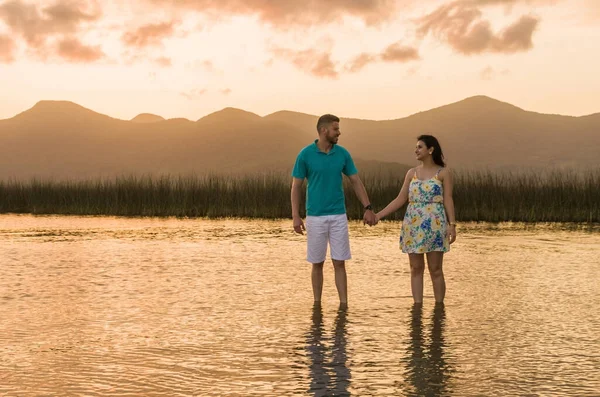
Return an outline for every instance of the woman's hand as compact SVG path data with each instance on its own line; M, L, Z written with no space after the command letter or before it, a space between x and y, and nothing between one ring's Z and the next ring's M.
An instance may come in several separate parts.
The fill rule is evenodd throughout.
M454 242L455 242L457 235L456 230L456 226L454 225L449 225L446 232L446 236L449 240L449 244L451 244Z

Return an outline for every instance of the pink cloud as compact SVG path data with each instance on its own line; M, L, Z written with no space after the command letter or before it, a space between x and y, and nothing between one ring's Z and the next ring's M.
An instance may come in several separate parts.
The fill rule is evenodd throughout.
M128 46L141 48L149 46L155 46L160 45L163 39L173 35L174 31L175 21L156 24L148 24L127 32L122 35L122 41Z
M9 63L14 61L14 54L16 47L14 41L8 36L4 35L0 35L0 63Z
M189 91L185 92L180 92L180 95L183 96L189 100L193 100L197 99L207 93L209 91L205 88L201 89L193 89Z
M377 61L378 60L378 56L374 54L368 53L361 53L348 63L346 70L352 73L355 73L360 71L368 65Z
M365 67L370 64L380 62L398 62L402 63L420 59L419 53L417 48L404 45L399 41L388 46L380 54L368 53L361 53L346 65L346 71L353 73L359 72Z
M351 16L362 19L367 25L375 25L391 19L399 5L397 0L300 0L221 0L217 1L211 0L145 0L151 4L189 9L204 13L212 13L219 16L226 15L256 15L263 21L279 27L285 27L289 25L307 25L326 24L339 21L343 16Z
M69 34L77 32L84 23L98 20L101 15L100 9L95 2L75 1L59 1L51 6L40 6L32 4L27 4L19 0L13 0L0 5L0 17L14 33L24 38L28 45L35 48L39 48L43 46L49 36L60 34Z
M156 64L162 67L168 67L172 66L172 62L171 58L162 56L163 57L159 57L154 60Z
M397 42L389 46L385 49L381 55L381 60L388 62L404 62L421 59L420 58L418 51L416 48L403 45L399 42Z
M87 63L94 62L103 58L105 55L99 46L89 46L82 43L77 38L67 38L59 41L57 48L57 54L66 60L77 63Z
M330 52L322 52L312 49L302 50L298 51L289 49L277 48L272 51L276 57L288 60L299 69L314 76L321 78L337 78L338 76L335 65L332 60Z
M492 30L489 21L482 19L482 11L477 5L513 4L518 0L458 0L441 6L431 13L423 17L419 21L417 32L420 37L424 37L430 34L445 42L456 51L466 55L487 52L512 53L529 50L533 47L532 37L540 20L532 16L524 16L503 30L497 33Z

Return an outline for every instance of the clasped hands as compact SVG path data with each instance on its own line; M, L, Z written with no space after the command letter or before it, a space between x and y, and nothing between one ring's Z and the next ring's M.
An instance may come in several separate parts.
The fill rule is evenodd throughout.
M366 210L363 217L363 224L370 225L368 226L373 226L377 224L379 220L376 215L372 210Z

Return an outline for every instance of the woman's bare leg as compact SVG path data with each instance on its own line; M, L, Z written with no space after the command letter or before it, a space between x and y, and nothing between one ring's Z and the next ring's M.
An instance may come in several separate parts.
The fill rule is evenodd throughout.
M437 303L441 303L444 301L446 289L445 281L442 267L443 261L443 252L427 252L427 259L428 267L432 282L435 300Z
M422 303L423 299L423 283L424 265L425 267L424 258L424 254L409 254L409 260L411 272L411 289L414 303Z

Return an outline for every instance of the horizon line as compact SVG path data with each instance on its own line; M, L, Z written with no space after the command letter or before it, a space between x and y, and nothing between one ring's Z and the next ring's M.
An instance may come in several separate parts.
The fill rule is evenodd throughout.
M261 115L244 109L231 106L227 106L218 110L209 113L195 120L189 119L185 117L178 117L166 118L156 113L144 112L139 113L130 119L117 118L104 113L101 113L73 101L57 99L43 99L37 101L33 106L10 117L2 119L0 121L10 120L33 109L38 106L49 103L61 103L74 105L88 111L116 120L128 122L134 122L135 119L141 116L150 116L157 117L161 119L153 122L176 120L185 120L193 123L215 114L228 110L243 112L260 118L264 118L282 112L286 112L304 115L314 117L320 116L295 110L282 109L261 116ZM519 107L508 102L502 101L486 95L481 94L467 97L457 101L413 113L406 116L387 119L372 119L338 116L342 119L379 122L392 121L408 118L419 114L457 104L470 100L475 100L480 99L503 104L525 112L551 116L555 116L575 118L589 117L600 113L598 112L577 116L555 113L545 113L528 110Z

